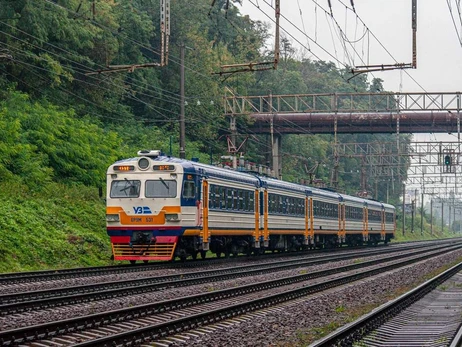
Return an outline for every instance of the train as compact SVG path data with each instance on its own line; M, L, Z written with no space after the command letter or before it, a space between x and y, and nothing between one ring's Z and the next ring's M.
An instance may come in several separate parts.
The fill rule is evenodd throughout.
M394 206L373 200L342 194L332 191L283 181L256 173L237 170L200 163L196 160L187 160L165 155L158 150L142 150L136 157L117 161L107 169L106 223L114 260L136 262L163 261L202 257L213 254L217 257L244 254L261 254L267 251L272 252L299 251L317 248L331 248L345 245L349 246L387 244L394 236L396 228L396 215Z

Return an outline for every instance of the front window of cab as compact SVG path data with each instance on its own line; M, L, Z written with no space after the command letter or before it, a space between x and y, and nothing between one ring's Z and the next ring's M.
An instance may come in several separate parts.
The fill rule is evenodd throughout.
M177 180L166 180L161 178L158 180L150 180L146 181L145 192L145 198L175 198L177 195Z
M126 180L116 180L112 181L110 194L111 198L135 198L139 197L140 193L140 189L141 183L139 180L130 180L124 179Z

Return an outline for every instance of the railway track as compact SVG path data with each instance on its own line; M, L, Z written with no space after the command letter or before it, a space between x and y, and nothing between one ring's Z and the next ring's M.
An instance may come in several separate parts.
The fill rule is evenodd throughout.
M118 345L123 343L127 345L137 345L145 341L151 341L192 328L207 324L297 298L351 282L439 255L461 247L457 245L423 253L408 255L403 259L383 260L378 265L362 263L339 269L335 277L331 273L317 274L317 283L305 283L309 279L313 279L312 274L305 274L213 292L169 300L146 305L92 315L73 319L17 329L0 333L0 341L3 346L11 346L15 344L30 345L35 342L45 343L50 339L63 345L90 346Z
M310 347L345 346L361 346L382 347L399 346L404 347L427 346L448 346L453 347L462 346L462 262L444 272L394 300L385 304L354 322L338 330L324 338L310 345Z
M378 250L369 250L341 255L331 255L302 258L257 264L229 267L220 269L160 276L101 283L63 288L56 288L45 290L23 292L0 295L0 315L15 314L32 310L48 309L53 307L121 297L129 295L143 294L168 288L174 288L245 277L297 268L310 266L358 258L358 256L365 257L374 255L398 253L404 251L400 248L394 249L385 248ZM428 251L428 246L415 247L415 255ZM334 273L351 269L351 267L332 269L330 273ZM353 266L356 267L366 264L372 265L383 260L378 260ZM312 278L318 275L314 273Z
M27 272L3 273L0 274L0 287L5 286L24 283L50 281L84 277L91 277L110 274L120 274L153 271L163 269L177 269L203 267L205 263L206 265L226 264L245 259L256 259L256 258L244 256L229 258L209 258L201 260L188 260L185 262L160 262L145 264L126 264L110 266L88 267ZM324 250L316 250L305 253L282 253L274 254L266 253L258 256L259 259L264 258L299 256L303 254L310 256L315 256L326 253L336 252L339 249L328 249ZM412 246L407 243L396 243L392 245L375 247L377 249L399 247L425 247L428 242L420 242L412 243ZM344 249L348 251L354 251L368 249L365 247ZM438 242L432 242L433 244L440 243L450 243L455 241L449 240L443 240Z

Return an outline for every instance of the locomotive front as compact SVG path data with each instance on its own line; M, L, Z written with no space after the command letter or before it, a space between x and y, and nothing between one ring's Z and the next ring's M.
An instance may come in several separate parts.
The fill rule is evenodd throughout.
M151 260L172 260L176 245L184 230L181 220L181 189L185 190L183 196L194 198L194 179L192 174L184 179L184 171L181 164L170 161L168 157L160 157L160 151L138 151L139 157L120 161L110 166L107 172L107 205L106 210L107 232L110 237L114 260L128 260L134 264L138 259L147 262Z

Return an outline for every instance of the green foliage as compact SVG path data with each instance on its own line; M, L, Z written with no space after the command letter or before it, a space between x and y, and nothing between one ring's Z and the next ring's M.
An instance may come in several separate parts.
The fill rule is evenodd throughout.
M110 262L111 251L105 230L104 203L98 196L98 190L80 185L73 187L61 184L51 184L43 192L35 193L24 184L5 183L0 185L0 251L2 255L0 262L0 272L23 271L30 270L73 267L89 265L104 265Z
M79 183L96 186L101 186L105 176L106 169L117 157L117 146L121 145L115 133L110 131L104 131L87 117L78 119L72 109L64 111L46 102L31 102L26 95L16 92L11 92L6 100L0 103L0 133L2 140L0 144L0 178L7 179L18 175L28 186L36 188L52 181Z

